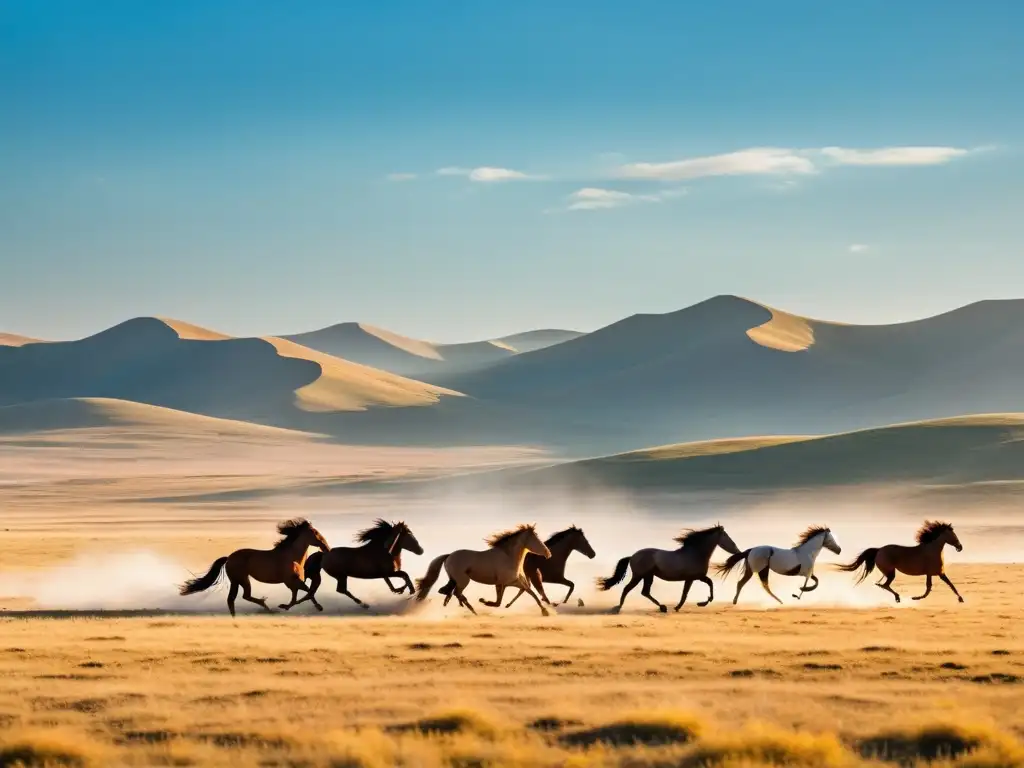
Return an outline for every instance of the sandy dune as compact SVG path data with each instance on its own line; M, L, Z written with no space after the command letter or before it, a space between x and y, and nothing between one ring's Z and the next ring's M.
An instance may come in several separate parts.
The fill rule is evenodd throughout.
M19 347L28 344L37 343L41 340L16 334L6 333L0 332L0 346Z
M403 375L429 377L435 375L475 369L518 354L550 346L583 335L577 332L555 329L534 330L497 339L463 343L443 344L408 337L371 325L356 323L341 323L311 332L281 336L286 339L331 355Z

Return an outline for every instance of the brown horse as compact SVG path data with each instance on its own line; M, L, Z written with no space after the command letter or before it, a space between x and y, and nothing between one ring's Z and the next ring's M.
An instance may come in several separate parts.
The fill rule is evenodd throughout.
M562 604L567 603L576 585L565 577L565 568L568 557L576 550L592 560L596 555L583 531L574 525L567 529L554 534L544 542L551 552L551 557L547 559L537 554L527 554L524 564L524 572L545 603L552 605L543 588L544 583L565 585L569 587ZM450 595L455 585L454 580L449 580L448 584L438 590L441 594ZM526 591L521 589L505 607L509 607Z
M408 574L401 569L401 553L403 549L422 555L423 549L405 522L390 523L378 518L372 526L359 532L355 540L364 544L360 547L337 547L326 553L314 552L305 562L305 573L310 582L308 593L297 601L296 605L310 599L318 611L324 609L315 599L315 595L321 584L321 570L337 580L337 592L346 596L365 609L369 609L369 605L361 601L350 592L347 585L348 578L371 579L383 579L393 594L402 594L407 586L410 594L414 593L414 586ZM390 582L391 577L401 578L405 582L396 589Z
M632 578L623 590L619 605L612 610L619 613L628 593L643 580L642 595L658 606L661 612L666 613L668 608L651 595L650 591L655 577L668 581L685 581L680 601L675 607L675 611L679 611L687 599L688 593L694 581L701 581L709 586L709 598L696 604L702 608L711 603L714 597L713 583L707 575L711 557L717 546L736 556L740 551L720 524L706 529L686 531L673 539L682 546L672 551L649 548L639 550L631 556L620 559L612 576L596 579L599 589L606 591L621 582L630 567L633 573Z
M518 586L529 594L537 603L543 615L547 616L548 612L535 593L523 571L524 560L529 552L547 558L551 556L550 549L539 539L534 525L521 525L516 528L493 535L486 540L490 548L482 551L470 550L459 550L434 558L422 579L417 580L416 600L423 601L439 577L442 565L455 583L454 588L444 601L445 606L454 594L462 606L474 613L476 612L464 595L464 589L472 581L496 586L497 596L493 603L480 598L481 604L499 608L505 587Z
M877 567L885 578L875 584L893 594L896 602L900 602L900 595L890 587L898 571L913 576L926 575L926 588L924 594L911 598L920 601L931 593L933 576L937 576L949 586L961 604L965 601L945 573L942 552L945 545L950 544L960 553L963 547L950 524L936 521L926 521L916 534L917 546L905 546L893 544L867 549L860 553L855 561L837 567L844 572L854 572L863 567L864 571L857 580L859 584Z
M296 604L298 591L309 591L304 582L304 563L309 546L317 547L326 552L330 549L326 540L306 519L298 518L279 524L277 528L282 537L271 550L240 549L216 560L205 575L191 579L180 587L180 595L189 595L204 591L215 585L220 580L222 569L227 575L231 584L227 602L231 615L235 616L235 602L240 586L243 599L258 605L268 612L274 612L266 605L266 598L254 598L251 594L251 579L267 584L284 584L290 588L292 593L291 604L280 606L286 609Z

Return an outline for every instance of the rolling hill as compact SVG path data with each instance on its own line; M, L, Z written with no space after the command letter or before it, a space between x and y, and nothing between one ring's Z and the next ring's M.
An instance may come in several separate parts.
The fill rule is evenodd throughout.
M636 490L671 491L804 489L828 486L884 485L958 486L1024 481L1024 414L992 414L903 424L824 436L778 436L706 441L669 445L534 469L498 472L492 475L512 485L529 487L595 485Z
M426 377L476 369L513 356L557 344L583 334L573 331L550 329L535 330L493 340L451 344L440 344L404 336L370 325L350 322L338 324L314 331L282 336L285 339L330 355L402 375Z
M29 337L23 336L17 334L5 333L0 332L0 346L19 347L27 344L38 343L40 340Z
M760 434L790 434L835 432L888 423L975 413L1024 411L1024 301L986 301L921 321L883 326L844 325L804 318L733 296L720 296L670 314L633 316L586 335L502 361L483 370L432 379L436 382L481 399L512 403L584 419L599 419L633 448L652 443Z

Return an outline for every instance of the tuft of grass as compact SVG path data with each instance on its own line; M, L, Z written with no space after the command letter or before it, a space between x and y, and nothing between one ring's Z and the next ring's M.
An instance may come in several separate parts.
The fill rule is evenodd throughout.
M894 729L857 741L856 748L866 758L899 763L905 766L941 760L953 765L995 766L1024 765L1024 748L1014 739L1004 733L983 725L958 722L941 722L902 729Z
M736 734L722 737L712 737L702 741L677 764L682 768L713 768L732 765L780 766L806 766L810 768L845 768L855 763L853 757L833 734L794 733L766 727L752 727Z
M426 735L473 735L486 738L494 738L504 729L493 719L475 710L451 710L437 715L424 718L408 723L392 726L389 730L396 732L414 732Z
M0 740L0 768L68 767L81 768L93 765L104 765L109 751L82 734L67 734L59 731L47 730L45 731L26 731L14 733L5 733Z
M575 747L589 747L600 745L616 747L627 746L658 746L687 744L698 738L704 729L703 724L696 718L688 713L670 713L641 713L594 727L564 734L560 739L563 744Z

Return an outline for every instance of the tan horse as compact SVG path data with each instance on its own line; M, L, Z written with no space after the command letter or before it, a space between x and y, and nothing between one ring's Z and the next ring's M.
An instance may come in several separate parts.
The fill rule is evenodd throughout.
M292 590L291 603L279 607L286 609L296 604L299 591L309 591L304 582L304 564L308 548L312 546L327 552L331 549L323 536L306 520L299 518L279 524L277 528L282 537L271 550L240 549L216 560L205 575L191 579L180 587L180 595L191 595L207 590L220 580L222 571L226 573L231 584L227 602L231 615L235 616L235 602L240 586L243 599L260 606L268 612L274 612L266 605L266 598L254 598L251 593L251 579L267 584L284 584Z
M443 605L447 605L453 594L460 604L472 612L477 613L464 595L464 589L472 581L496 586L497 598L493 603L480 598L481 603L490 607L499 607L506 587L516 586L527 592L537 603L543 615L547 616L548 612L532 588L523 570L524 560L529 552L547 558L551 556L550 549L539 539L534 525L521 525L514 529L493 535L486 540L490 548L482 551L470 550L458 550L435 558L430 564L424 577L417 581L417 600L423 601L437 580L443 565L454 586L450 594L446 595Z
M673 539L682 546L674 551L649 548L639 550L632 555L620 559L612 576L597 579L598 588L606 592L622 581L628 570L632 569L633 576L622 592L619 605L613 609L614 614L619 612L628 593L642 581L643 585L641 594L655 604L663 614L668 608L659 602L650 592L655 577L668 581L685 581L680 601L675 607L675 611L679 611L685 602L693 582L700 581L710 587L708 600L696 603L701 607L708 605L714 598L713 582L707 575L712 555L717 546L734 555L739 553L738 548L720 524L707 529L687 531Z
M900 595L892 589L891 585L898 571L911 576L926 575L926 588L924 594L911 598L919 601L928 596L932 589L933 576L937 576L948 585L962 604L964 599L944 572L943 549L946 544L952 545L959 553L963 548L951 524L937 521L926 521L916 534L917 546L905 546L893 544L863 550L852 563L838 566L841 571L854 572L863 567L864 571L857 580L859 584L877 567L885 578L875 584L893 594L897 603L901 600Z

